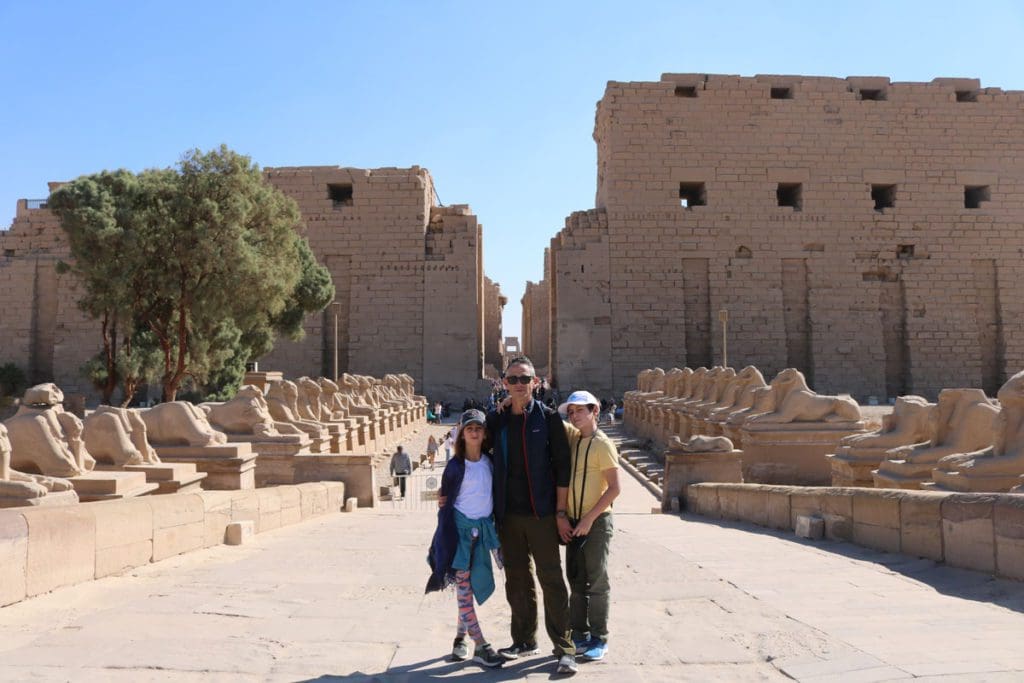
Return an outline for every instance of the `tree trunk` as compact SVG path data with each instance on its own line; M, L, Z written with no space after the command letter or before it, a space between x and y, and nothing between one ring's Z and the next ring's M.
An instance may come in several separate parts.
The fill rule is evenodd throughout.
M188 334L187 315L188 310L186 300L184 280L181 285L181 289L178 310L177 340L178 346L177 360L175 370L164 382L163 393L163 400L166 402L175 400L177 391L186 373L187 365L186 366Z
M104 348L104 357L107 373L102 392L101 402L106 405L110 405L118 382L116 360L117 333L116 328L116 314L111 324L109 313L104 313L102 328L102 332Z

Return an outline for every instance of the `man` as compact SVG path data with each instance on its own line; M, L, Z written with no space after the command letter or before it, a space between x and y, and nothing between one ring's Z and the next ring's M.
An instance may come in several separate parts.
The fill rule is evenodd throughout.
M570 616L573 640L578 654L588 661L602 660L608 651L608 620L610 589L608 574L608 554L613 528L610 506L619 493L618 458L616 447L598 427L600 403L589 391L576 391L559 408L567 414L569 421L567 429L572 461L572 473L567 509L574 536L566 548L566 561L570 587Z
M404 450L402 445L398 445L396 451L392 456L390 464L390 471L392 476L397 479L400 489L400 497L404 500L406 493L406 485L408 477L412 472L413 467L410 457Z
M564 425L556 412L533 399L533 391L538 382L532 361L525 357L516 357L509 362L502 381L509 395L504 408L490 413L486 419L494 455L494 513L499 532L506 575L506 594L511 610L511 646L499 650L500 655L510 660L538 652L537 635L537 598L530 566L532 560L543 593L546 631L554 644L558 673L576 673L575 648L569 636L568 596L560 562L559 541L568 542L572 532L567 513L567 496L570 474L569 450Z

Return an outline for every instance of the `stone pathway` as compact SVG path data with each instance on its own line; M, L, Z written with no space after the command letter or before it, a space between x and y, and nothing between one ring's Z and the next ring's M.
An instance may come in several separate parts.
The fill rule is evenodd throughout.
M492 680L553 678L553 658L539 655L484 674L478 665L447 661L456 620L453 594L422 595L427 575L425 552L435 522L432 509L381 508L322 518L260 535L250 545L201 551L0 609L0 680L149 681L418 681L483 675ZM616 681L750 681L794 679L804 681L1024 681L1024 584L834 542L804 542L789 535L740 524L650 513L658 501L627 475L617 508L611 565L613 590L611 651L606 662L583 664L577 678ZM507 645L508 608L500 591L479 609L485 634L498 646Z

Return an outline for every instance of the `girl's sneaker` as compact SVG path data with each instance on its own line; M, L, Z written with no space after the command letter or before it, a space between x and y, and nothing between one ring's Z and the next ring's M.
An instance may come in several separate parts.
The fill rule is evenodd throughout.
M582 658L587 661L601 661L606 655L608 650L608 646L607 642L594 638L589 649L582 653Z
M497 654L490 644L486 643L475 648L473 661L492 668L501 666L506 660Z
M573 637L573 643L575 646L577 655L581 655L590 649L594 645L594 640L589 635L581 638Z
M464 636L460 636L455 638L452 651L452 658L457 661L464 661L470 658L469 646Z

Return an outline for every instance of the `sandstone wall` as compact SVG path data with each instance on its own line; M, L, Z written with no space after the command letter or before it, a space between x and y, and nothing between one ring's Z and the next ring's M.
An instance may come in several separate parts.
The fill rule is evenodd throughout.
M502 310L508 299L501 294L500 285L485 276L485 303L484 307L485 321L485 333L484 337L485 347L484 363L491 366L497 371L502 370L502 346L503 342L502 325Z
M943 386L981 386L993 394L1009 372L1024 366L1024 338L1008 334L1024 312L1022 209L1024 205L1024 93L982 87L973 79L937 79L929 83L891 83L889 79L665 74L660 82L611 82L598 106L594 135L598 148L597 213L573 214L552 245L552 357L561 388L585 382L598 393L632 389L637 371L647 367L697 366L722 361L719 309L728 309L728 353L731 366L754 364L770 375L789 365L801 368L818 391L882 397L911 392L934 397ZM581 343L591 330L589 369L565 345Z
M338 370L380 376L397 371L413 375L419 391L439 400L460 400L479 393L482 374L484 310L481 227L467 206L444 208L435 206L431 175L420 167L369 169L326 167L265 168L267 180L298 203L304 224L302 229L319 261L331 271L339 304L309 317L304 324L306 335L302 341L280 340L274 350L260 361L264 369L283 371L287 376L328 375L333 371L335 314L338 319ZM0 235L0 363L12 360L24 368L33 382L53 380L68 393L95 394L78 372L83 363L100 349L99 323L87 319L76 307L74 283L56 271L57 260L70 257L58 220L45 208L30 207L22 200L11 228Z
M523 352L534 361L537 372L541 375L545 375L549 364L549 337L550 315L549 288L546 280L537 283L527 282L524 294L521 300L522 314Z

